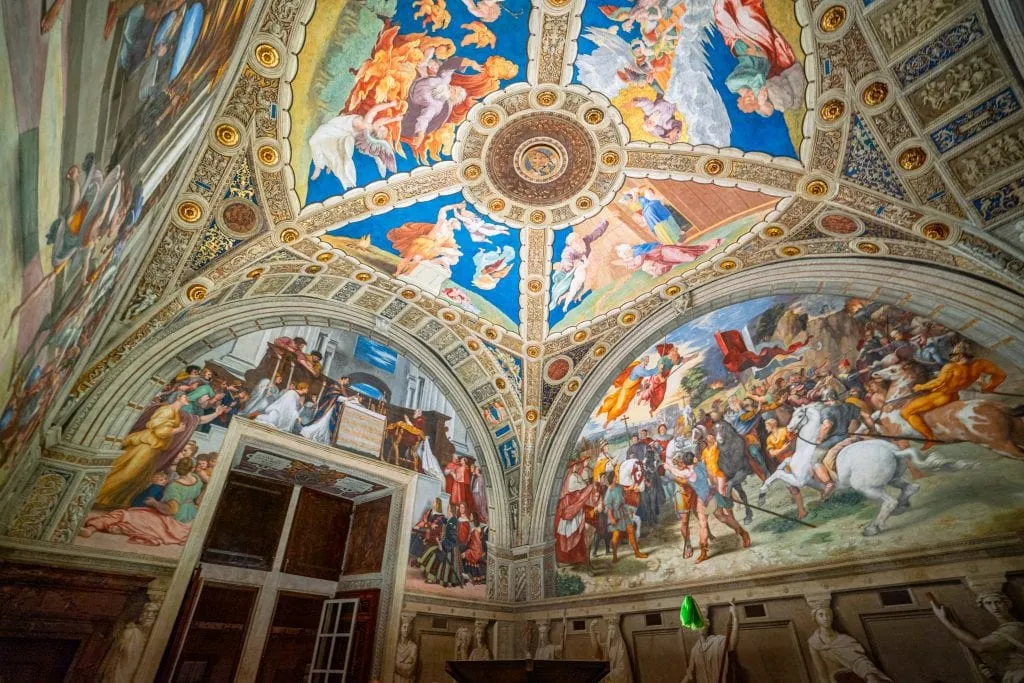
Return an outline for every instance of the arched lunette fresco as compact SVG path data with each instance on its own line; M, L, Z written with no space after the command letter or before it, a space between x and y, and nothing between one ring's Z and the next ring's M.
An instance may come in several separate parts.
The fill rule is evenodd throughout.
M549 452L564 455L548 460L537 485L542 497L531 531L544 539L555 536L556 555L564 567L555 591L562 594L733 576L762 568L763 563L786 567L801 563L785 536L814 535L799 542L813 561L852 559L831 546L843 540L862 557L887 545L897 544L888 551L919 548L905 533L941 534L949 523L927 515L939 493L962 482L965 499L956 501L969 508L947 536L958 539L996 534L1008 521L976 507L987 503L974 500L975 477L1008 481L1021 436L1012 396L981 395L986 392L1018 393L1020 353L1012 338L1021 321L1012 313L1016 295L966 278L937 277L930 269L902 264L906 287L880 280L886 265L846 272L848 264L838 262L826 273L819 267L800 272L801 283L766 271L745 276L749 289L732 283L729 291L696 292L682 325L671 307L637 339L644 339L642 348L634 344L614 349L598 371L602 381L588 378L589 391L579 399L556 430ZM958 328L979 343L967 345L977 361L979 380L965 399L977 398L980 412L992 411L990 426L1000 417L1012 434L1001 441L967 425L958 436L941 426L939 440L971 443L924 450L923 436L906 427L916 442L877 439L872 443L915 444L935 466L940 456L948 461L945 466L967 465L966 471L907 480L912 490L919 485L924 491L912 513L890 524L897 529L864 539L859 531L874 518L879 505L861 502L857 494L842 493L832 502L806 504L817 529L801 528L800 522L773 517L772 512L795 518L798 512L783 487L767 496L766 512L754 512L754 524L735 534L725 526L712 522L710 530L724 540L710 544L711 560L693 568L691 564L700 554L697 515L691 515L693 557L686 555L677 513L684 517L685 505L662 487L665 520L645 510L637 556L631 558L625 529L620 534L619 562L613 565L601 539L604 529L596 515L598 496L589 504L574 499L593 494L584 489L594 481L593 470L603 468L602 442L607 440L612 461L626 459L629 431L657 442L658 425L666 421L665 435L691 437L693 424L701 421L700 408L710 413L717 398L721 414L705 428L712 434L731 408L764 414L786 424L794 406L783 415L766 401L745 406L742 399L766 398L756 393L763 379L771 383L802 367L822 372L820 379L873 366L882 359L871 357L866 365L858 345L866 328L870 338L885 326L886 343L926 355L929 340L939 357L903 361L899 354L886 360L887 373L911 368L921 373L911 396L892 396L893 402L912 404L916 398L933 395L942 368L949 364L960 335L945 328ZM876 379L883 404L904 378L868 372L863 376ZM902 407L894 412L883 406L885 414L877 430L903 434ZM837 381L839 404L852 404L854 394L866 388L863 382L850 382L857 392ZM575 545L574 521L582 521L587 534L586 558ZM761 479L753 475L744 478L753 504ZM740 552L743 536L753 530L753 551ZM667 370L668 387L656 387L661 370ZM817 342L806 339L823 325L827 330ZM735 504L735 516L743 526L745 509ZM643 350L657 344L647 363L642 363ZM766 435L760 432L756 440L764 456ZM976 297L986 300L984 309L971 309ZM584 510L584 520L575 520L575 502ZM917 478L928 465L919 462L912 476ZM745 343L752 354L731 354ZM848 324L837 332L833 329L841 317ZM816 543L826 556L813 558ZM784 333L777 330L785 321L792 324ZM582 432L587 442L571 444ZM779 462L768 460L766 475ZM998 357L984 349L998 345ZM741 429L749 425L731 416ZM644 426L651 431L645 436L637 432ZM754 333L744 342L742 330ZM929 313L937 324L924 323ZM739 406L728 406L732 394ZM583 568L590 558L592 574ZM816 379L810 388L823 390ZM1001 370L985 365L992 360ZM773 361L775 351L786 351ZM600 421L587 422L599 413Z
M148 343L145 348L92 392L68 423L67 440L92 448L110 448L110 443L126 435L139 416L139 408L146 406L154 395L187 364L192 364L191 355L202 355L220 344L255 331L292 325L313 325L353 332L386 344L413 361L450 402L466 428L469 441L476 445L476 456L482 461L490 507L490 544L509 546L512 533L507 495L502 478L492 475L502 471L497 455L493 450L483 418L451 370L422 341L394 327L386 336L372 333L373 319L369 314L341 304L305 298L298 307L293 299L287 303L266 298L238 303L214 305L196 312L175 325L173 330Z

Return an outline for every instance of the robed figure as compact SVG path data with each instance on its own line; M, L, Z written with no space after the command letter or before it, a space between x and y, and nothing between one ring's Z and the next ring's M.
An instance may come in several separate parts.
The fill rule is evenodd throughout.
M593 482L588 482L583 472L583 461L577 460L570 464L570 469L563 483L555 512L555 557L558 564L571 565L587 564L589 560L589 551L590 541L587 537L586 511L599 505L601 499L599 487Z

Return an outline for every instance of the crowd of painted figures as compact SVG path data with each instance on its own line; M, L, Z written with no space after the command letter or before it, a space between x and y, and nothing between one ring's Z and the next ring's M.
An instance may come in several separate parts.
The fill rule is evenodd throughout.
M974 443L1011 458L1023 458L1019 438L1024 431L1021 409L1005 405L995 391L1006 380L1006 373L956 334L931 321L884 305L848 301L845 308L824 312L821 317L850 324L835 349L824 351L809 338L787 344L768 342L751 352L734 329L714 333L727 377L698 388L683 384L668 410L661 406L668 377L688 361L680 346L666 342L627 367L615 381L595 415L613 424L635 406L649 406L651 419L632 429L624 448L615 437L582 439L561 486L555 521L556 555L559 564L590 567L601 548L618 561L617 543L627 538L637 559L646 557L639 544L642 529L675 518L680 524L684 558L693 557L689 523L695 515L699 531L698 564L709 558L710 519L716 519L736 533L743 549L752 541L732 509L748 502L743 484L751 474L758 478L762 503L770 485L779 480L788 486L799 520L808 515L800 489L808 486L820 492L823 505L837 488L850 488L882 504L878 515L863 531L868 536L884 530L887 517L905 507L921 485L903 479L908 465L923 470L945 463L932 449L947 443ZM886 485L900 489L898 497L888 494ZM752 520L751 506L746 506L745 524Z
M320 352L306 353L303 338L278 337L269 345L272 350L265 359L265 377L246 380L235 377L214 362L186 367L159 391L122 440L120 454L94 500L94 512L87 517L80 534L87 538L97 531L128 536L129 542L147 545L184 544L202 498L202 492L216 459L216 453L198 453L196 434L213 426L226 427L236 414L319 442L330 443L342 404L356 404L379 412L387 408L382 400L349 390L350 378L331 379L322 375ZM311 387L319 391L311 396Z
M411 567L420 569L424 582L445 587L458 587L485 583L488 534L486 501L477 491L483 491L483 479L478 470L470 484L461 483L454 476L447 479L451 498L446 512L443 508L443 499L439 497L414 525L411 538L409 562Z

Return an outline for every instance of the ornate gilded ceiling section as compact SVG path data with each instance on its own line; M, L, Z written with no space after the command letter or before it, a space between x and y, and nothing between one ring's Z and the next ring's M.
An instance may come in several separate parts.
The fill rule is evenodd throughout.
M395 325L429 343L453 369L480 408L498 396L521 420L514 426L523 448L521 515L530 515L532 454L537 443L548 438L600 359L616 344L631 344L630 330L666 306L685 311L690 290L764 264L851 255L919 261L968 272L1020 290L1024 268L1017 251L985 236L986 231L1017 239L1012 223L1024 213L1024 91L980 3L917 0L801 0L793 7L806 91L792 158L713 145L638 141L612 101L574 81L586 31L583 0L537 0L528 14L528 62L525 71L476 103L458 129L451 158L390 174L304 206L295 186L294 88L315 7L313 0L271 0L266 6L235 83L195 160L191 179L179 196L120 316L131 326L80 379L64 413L147 336L196 307L256 297L311 297L361 309L378 320L382 333ZM684 184L765 197L745 230L637 294L622 297L583 319L552 322L552 268L559 258L557 226L575 226L619 205L616 192L639 182ZM502 323L324 240L353 226L397 220L403 210L458 193L486 219L509 228L518 263L511 277L518 281L518 320ZM523 122L545 123L534 132Z

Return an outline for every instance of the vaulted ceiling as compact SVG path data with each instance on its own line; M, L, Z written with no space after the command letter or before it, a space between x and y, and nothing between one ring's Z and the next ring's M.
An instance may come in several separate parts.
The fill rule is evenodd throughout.
M253 299L301 303L318 299L370 315L385 336L393 326L431 345L481 408L498 395L519 416L514 428L528 453L551 432L602 356L617 345L639 346L630 331L671 306L683 309L690 292L773 263L795 274L825 258L882 259L898 278L900 261L953 270L1019 292L1024 280L1019 219L1024 215L1024 93L1015 56L1006 49L992 10L974 2L885 0L765 0L763 21L753 28L730 23L729 2L704 0L682 3L644 2L607 6L580 0L377 0L370 2L270 0L262 5L251 36L236 48L242 59L192 163L190 172L122 303L102 351L77 380L61 415L71 415L91 389L147 339Z

